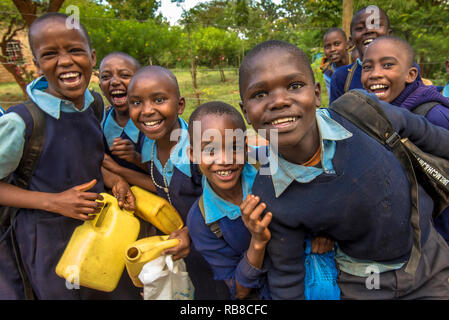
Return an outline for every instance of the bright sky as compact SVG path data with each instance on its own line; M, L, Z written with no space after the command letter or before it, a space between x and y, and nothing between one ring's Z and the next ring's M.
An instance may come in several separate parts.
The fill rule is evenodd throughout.
M181 15L183 11L183 8L187 11L191 8L195 6L196 4L204 2L209 2L206 0L186 0L179 6L176 5L176 3L172 3L171 0L161 0L161 5L159 9L159 13L160 11L164 17L165 16L170 23L170 24L174 24L178 21L177 20L181 18ZM278 4L282 1L280 0L273 0L274 3L278 3Z

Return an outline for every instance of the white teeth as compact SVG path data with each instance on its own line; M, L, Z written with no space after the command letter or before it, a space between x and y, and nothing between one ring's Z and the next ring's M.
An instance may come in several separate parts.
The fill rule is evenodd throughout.
M147 126L154 126L160 123L162 120L158 120L156 121L145 122L143 123Z
M71 72L69 73L65 73L60 75L61 80L62 79L71 78L77 77L81 74L76 72L75 72Z
M114 95L115 94L119 95L117 94L126 94L126 91L122 90L115 90L110 93Z
M275 125L288 122L293 122L297 119L294 117L285 117L287 118L283 118L275 120L270 123L273 125Z
M389 87L388 86L381 84L375 84L377 85L372 85L368 88L370 88L370 90L385 89Z
M221 176L228 176L232 174L232 171L230 170L224 171L224 170L222 171L216 171L217 174Z
M366 45L370 44L374 39L368 39L364 41L363 44Z

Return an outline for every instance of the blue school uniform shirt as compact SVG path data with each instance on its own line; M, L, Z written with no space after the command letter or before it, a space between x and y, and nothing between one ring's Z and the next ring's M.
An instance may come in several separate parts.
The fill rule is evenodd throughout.
M258 294L260 299L269 299L268 287L264 276L265 270L257 268L251 265L247 259L246 252L249 246L251 238L251 234L245 226L241 218L240 207L223 199L214 192L207 179L203 176L202 180L203 188L203 200L205 219L204 221L199 205L199 200L196 201L190 210L188 215L187 222L194 247L200 252L210 265L213 271L215 280L224 280L229 281L229 285L231 298L235 299L235 295L236 281L248 288L255 288L259 290ZM243 169L241 179L242 183L243 199L251 192L252 185L257 174L257 169L247 162ZM212 223L217 221L223 234L221 238L217 238L206 224Z
M135 144L137 144L139 137L140 132L131 119L129 119L125 127L121 127L114 118L114 108L113 105L108 112L106 118L102 127L103 131L108 147L111 148L114 142L114 139L120 137L124 132L131 141Z
M25 142L25 123L21 117L15 112L11 112L0 117L0 148L0 179L4 179L18 167L22 155ZM35 102L44 112L55 119L59 119L61 112L84 112L94 100L92 95L87 89L84 95L84 105L82 110L78 110L71 101L60 99L44 91L48 87L48 83L43 75L33 81L27 86L26 90L31 100Z
M4 114L5 112L5 111L0 105L0 116Z
M325 109L317 109L316 116L318 128L320 135L322 168L302 166L284 160L281 155L271 151L268 157L270 164L270 170L276 198L278 198L289 186L295 180L300 183L308 183L314 180L315 178L324 173L331 174L336 174L332 162L336 149L336 141L348 139L353 136L350 132L337 122L331 118L329 112ZM335 258L339 265L340 269L348 273L359 276L366 276L365 270L368 265L377 266L381 272L398 269L402 267L404 263L386 264L352 258L346 254L336 245Z
M442 92L443 96L448 97L449 99L449 82L447 82L447 83L443 89Z
M334 62L330 65L330 69L328 69L323 72L323 76L325 83L326 88L328 93L328 96L330 96L330 90L332 75L337 68Z
M169 187L174 171L175 167L188 177L192 177L190 166L190 161L187 155L187 147L190 145L188 133L188 124L182 118L178 117L179 122L181 127L179 141L174 147L170 154L170 156L165 165L165 177ZM164 168L157 156L157 146L156 141L145 137L142 148L142 163L148 162L153 159L155 167L162 176L164 173Z
M361 82L362 64L361 60L357 58L357 61L352 64L340 67L336 69L332 76L331 81L329 101L329 105L339 97L345 93L344 90L345 83L350 70L355 63L357 64L351 83L348 90L357 89L362 89L363 87Z

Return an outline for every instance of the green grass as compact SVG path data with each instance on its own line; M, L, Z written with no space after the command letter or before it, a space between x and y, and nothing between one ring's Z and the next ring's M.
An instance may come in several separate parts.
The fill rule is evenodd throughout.
M219 71L207 69L198 69L197 80L198 90L200 94L200 103L216 100L220 100L229 104L240 110L239 104L240 98L238 90L238 74L237 70L224 70L226 81L222 83ZM198 105L198 101L193 88L192 81L189 70L174 69L174 73L177 77L181 93L186 99L186 107L182 117L184 120L188 121L190 115ZM0 105L5 109L22 101L26 100L26 96L22 92L19 86L15 83L5 83L0 85ZM322 106L327 106L328 102L327 93L323 82L321 85L322 91ZM91 82L89 88L101 93L101 91L97 83ZM105 104L109 103L105 99Z

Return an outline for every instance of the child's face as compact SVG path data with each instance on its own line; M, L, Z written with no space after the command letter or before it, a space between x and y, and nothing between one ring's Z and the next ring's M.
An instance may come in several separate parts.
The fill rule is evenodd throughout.
M130 117L138 129L142 132L149 138L153 140L158 140L165 137L169 139L172 130L178 127L178 115L182 115L185 105L185 99L179 96L175 82L162 72L155 71L153 72L140 73L136 79L128 86L128 101Z
M233 130L234 133L238 128L230 115L211 115L203 115L200 120L201 124L201 154L193 154L193 148L189 148L190 156L192 162L198 163L201 172L205 175L214 191L220 196L222 191L227 191L239 187L240 179L246 157L246 144L243 135L239 139L234 137L226 139L226 130ZM209 134L212 129L215 134Z
M359 53L360 58L362 59L365 53L368 46L372 41L378 37L391 34L391 30L387 25L387 20L385 16L386 15L379 11L379 26L372 25L368 25L368 27L366 23L372 23L373 13L365 10L357 15L355 19L351 32L351 37L350 37Z
M363 60L361 81L365 89L375 94L380 99L387 102L392 102L404 89L407 83L413 82L417 76L417 68L408 66L407 52L392 41L384 41L376 41L370 46L366 52Z
M56 19L51 21L47 20L38 25L33 33L34 61L39 73L43 74L48 82L48 87L47 92L59 98L72 101L77 107L82 106L84 99L84 93L88 86L91 77L92 69L96 63L95 51L90 49L88 42L81 30L77 29L67 29L63 19Z
M266 139L270 140L269 130L278 130L278 147L294 147L301 143L306 143L317 134L315 113L316 107L320 105L320 88L319 83L314 83L309 72L300 59L285 50L274 49L260 53L258 56L252 58L251 65L242 84L242 110L247 120L255 130L267 129Z
M338 66L343 65L347 63L347 51L349 47L346 39L339 31L335 31L326 35L323 41L324 49L324 53L328 60L334 63Z
M116 55L105 58L100 65L100 81L99 85L103 93L109 102L119 111L123 111L128 109L127 94L127 88L130 81L137 69L137 67L134 62L124 56Z

